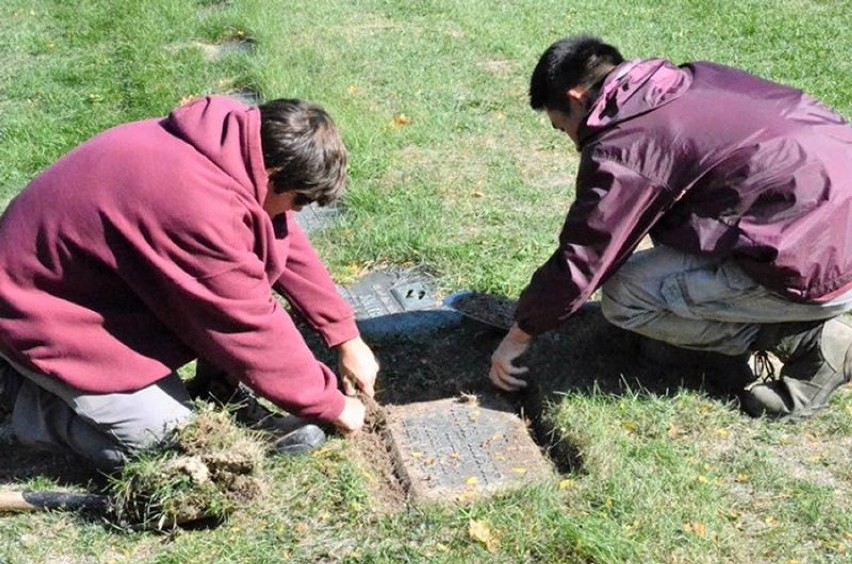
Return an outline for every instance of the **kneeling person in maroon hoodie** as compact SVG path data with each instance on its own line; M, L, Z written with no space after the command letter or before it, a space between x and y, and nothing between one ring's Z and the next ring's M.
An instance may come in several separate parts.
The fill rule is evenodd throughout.
M352 309L338 294L331 277L293 216L312 201L323 205L338 199L346 184L346 150L331 118L323 109L299 100L276 100L257 107L216 95L179 107L166 117L119 125L79 145L40 174L10 204L0 220L0 409L8 413L17 440L30 446L70 450L109 470L121 467L132 453L153 444L191 414L190 395L175 370L196 358L305 422L330 423L346 434L359 431L366 411L355 390L372 397L379 364L357 330ZM313 356L290 315L276 299L275 292L285 297L292 309L336 351L346 394L339 390L337 375Z

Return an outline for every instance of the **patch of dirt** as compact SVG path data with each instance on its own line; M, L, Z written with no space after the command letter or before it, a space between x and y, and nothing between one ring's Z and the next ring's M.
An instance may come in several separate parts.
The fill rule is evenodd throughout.
M252 53L255 48L255 42L253 39L244 37L236 37L219 43L209 43L198 41L173 45L170 51L174 52L184 49L190 48L199 50L204 60L210 62L222 59L232 54L243 53Z
M648 340L613 326L604 319L597 303L590 303L557 330L537 339L520 363L528 366L530 386L522 393L508 394L495 389L488 379L490 356L505 334L504 330L464 317L456 324L433 330L403 334L364 334L364 338L373 349L381 365L375 401L383 408L371 407L369 426L355 441L367 469L378 479L376 500L389 499L388 508L401 507L406 501L385 433L384 407L473 395L487 402L491 398L508 401L523 418L529 421L536 440L561 472L581 470L582 461L574 446L553 441L553 430L544 416L546 407L563 393L596 391L618 394L630 390L643 389L662 395L675 394L680 388L700 389L722 401L730 401L733 392L745 385L745 380L732 376L738 369L729 358L718 355L685 351L671 347L655 347L652 355L647 355ZM488 303L479 295L476 301L480 312L491 311L503 315L509 301L504 298ZM308 342L319 358L334 367L337 358L309 335ZM428 312L407 312L396 315L411 318L404 326L416 327L418 315L426 319Z
M364 430L353 438L357 458L356 462L361 470L368 478L368 485L373 503L372 509L382 513L394 513L402 510L407 506L408 496L400 478L400 472L396 459L391 452L384 409L375 402L361 396L367 407L367 424Z
M845 490L846 484L843 476L839 476L832 472L832 468L844 468L849 461L849 454L852 450L852 437L806 438L789 444L771 446L770 452L780 466L792 477L797 480L808 481L820 486L832 488L838 491L838 495Z
M507 77L512 75L515 71L517 66L515 62L511 60L501 59L495 59L493 60L489 60L478 63L479 67L488 72L501 77Z

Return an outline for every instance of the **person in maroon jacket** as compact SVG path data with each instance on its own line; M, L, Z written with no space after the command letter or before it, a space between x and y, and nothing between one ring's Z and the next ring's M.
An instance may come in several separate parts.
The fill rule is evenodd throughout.
M531 108L545 111L554 127L566 133L581 153L574 201L570 207L554 254L534 274L518 300L514 324L492 356L490 378L497 387L510 391L524 388L526 367L513 364L527 349L533 337L556 327L585 303L596 289L602 288L601 311L613 324L677 347L718 352L732 356L772 353L784 364L779 376L750 384L740 395L742 408L750 415L784 418L810 417L824 408L833 392L849 380L852 372L852 330L841 319L852 306L852 127L844 118L803 92L718 64L698 62L677 66L663 59L625 60L616 48L590 36L572 36L556 42L543 53L531 77L530 95ZM654 248L633 253L646 234L655 242Z
M311 201L323 205L337 199L346 185L346 151L332 118L320 107L298 100L277 100L251 107L227 97L211 96L188 103L165 117L119 125L86 141L42 172L12 201L0 219L0 409L10 413L15 438L25 445L74 451L106 469L117 469L135 452L153 444L191 414L190 395L175 370L197 358L297 417L333 424L344 433L355 433L364 423L365 407L355 395L356 388L372 397L378 366L373 354L358 333L352 308L340 297L330 276L293 216ZM345 393L339 391L337 375L316 359L273 290L286 298L292 309L337 352Z

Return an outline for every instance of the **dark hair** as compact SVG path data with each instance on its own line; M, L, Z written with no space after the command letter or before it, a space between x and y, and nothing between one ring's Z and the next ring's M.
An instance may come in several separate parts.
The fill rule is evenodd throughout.
M328 113L319 106L296 99L277 99L260 105L261 121L261 142L265 167L270 173L271 189L278 193L289 191L297 191L323 206L334 201L343 193L346 182L347 153L336 126Z
M625 60L615 47L604 43L596 37L585 35L578 35L561 39L553 44L543 53L532 74L530 85L530 106L537 111L549 108L567 112L569 109L566 94L571 88L581 85L590 88L591 99L597 98L597 90L611 69Z

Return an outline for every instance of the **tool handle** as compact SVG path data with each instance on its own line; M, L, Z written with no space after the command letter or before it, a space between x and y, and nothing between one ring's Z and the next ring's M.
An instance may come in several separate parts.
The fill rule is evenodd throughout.
M0 491L0 513L9 512L23 512L47 510L103 509L106 505L106 497L101 495L72 493L53 491Z

